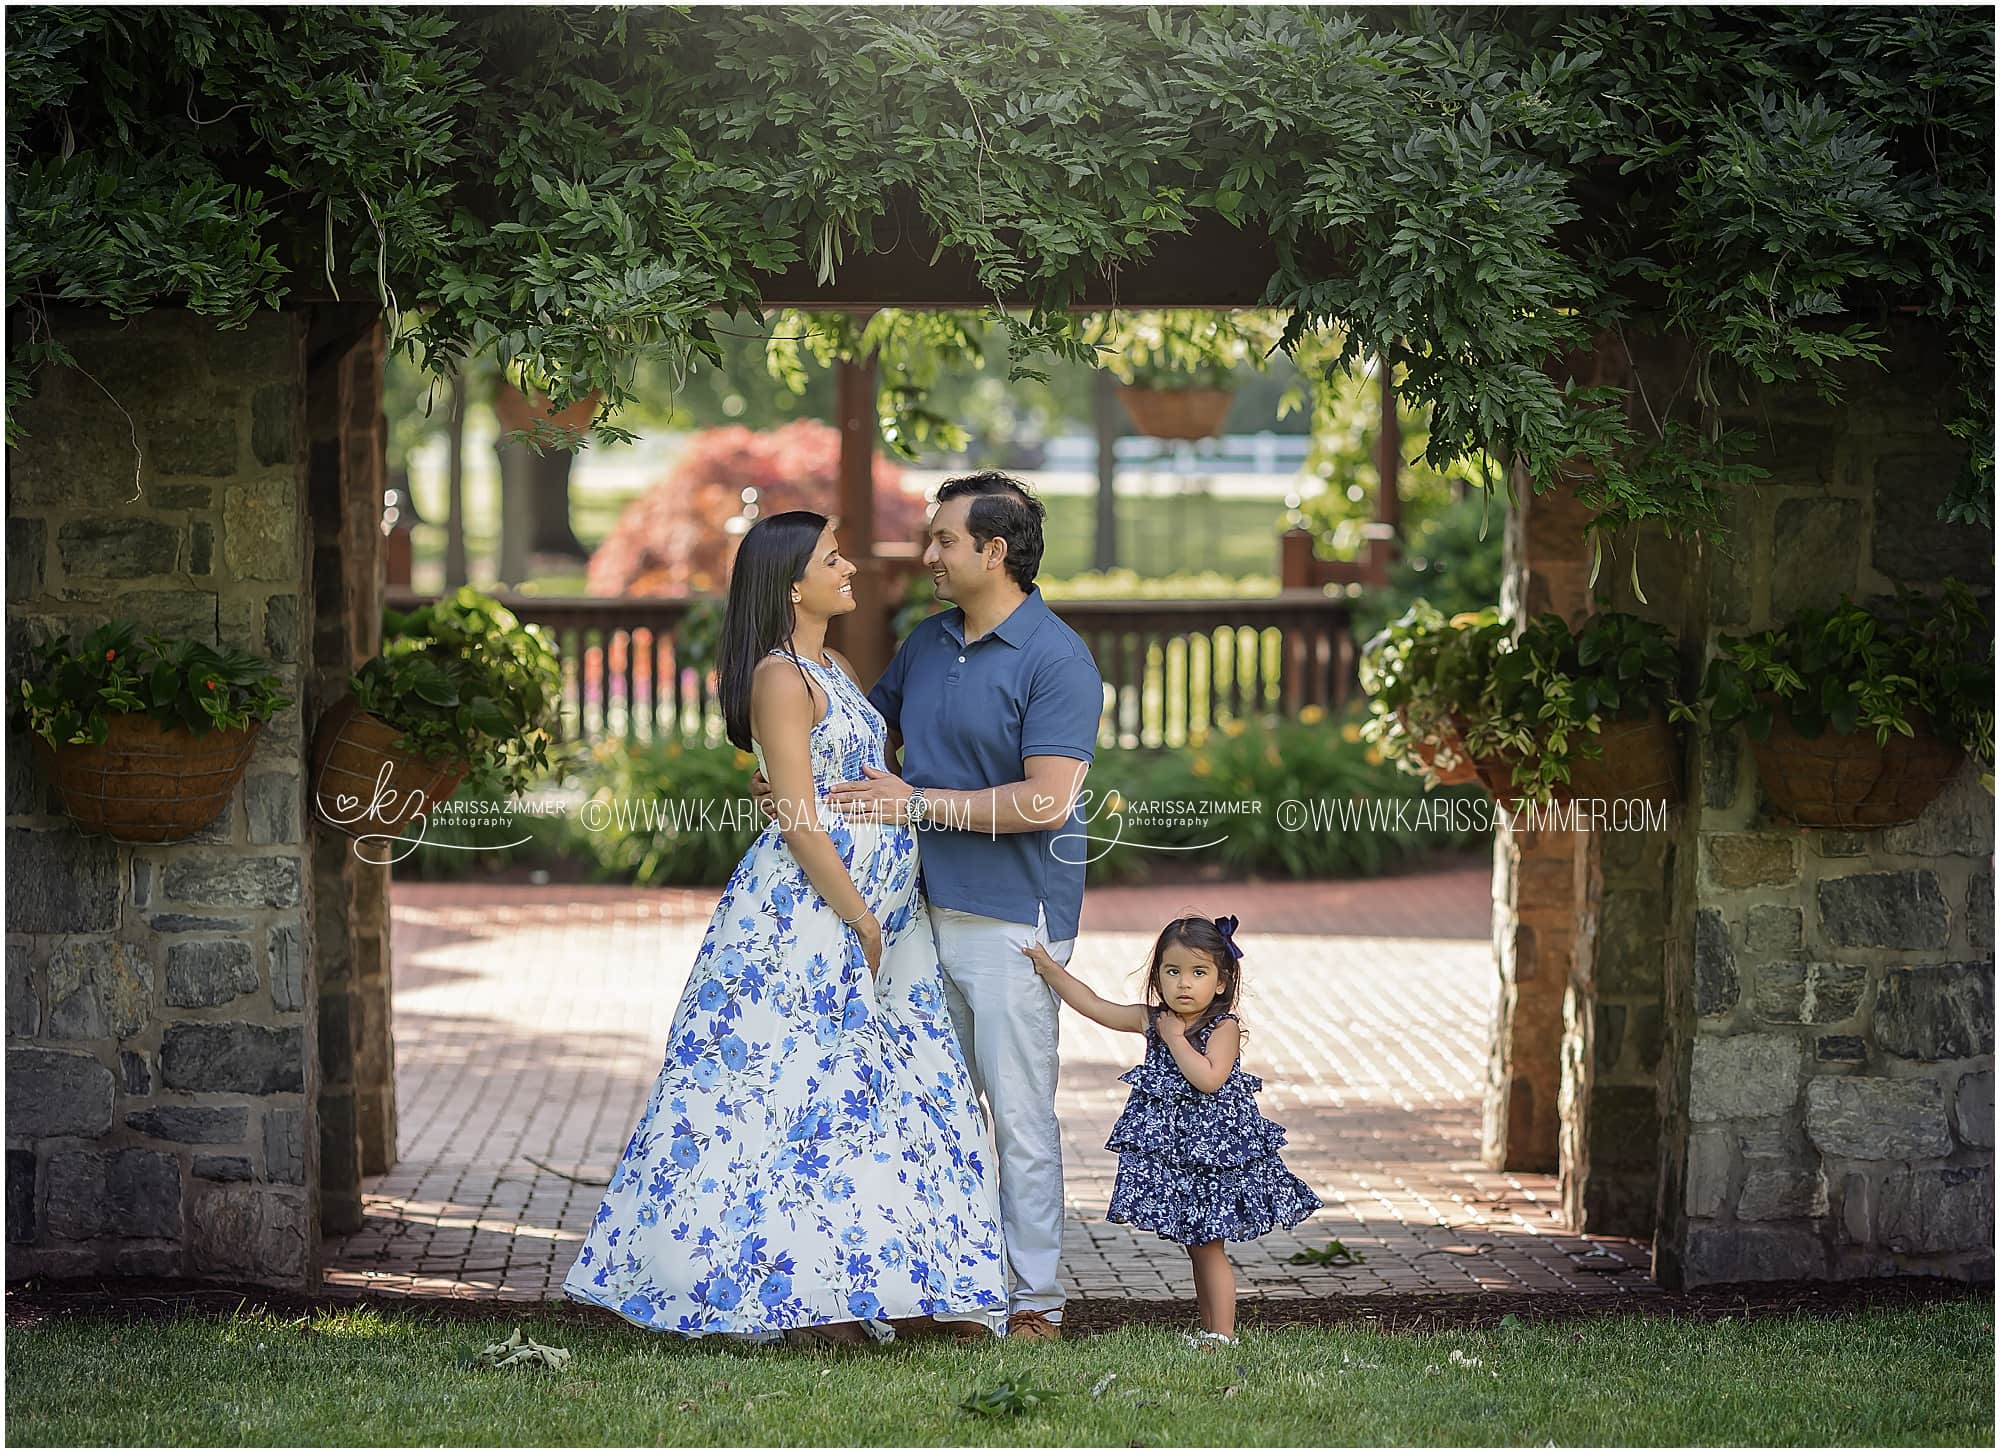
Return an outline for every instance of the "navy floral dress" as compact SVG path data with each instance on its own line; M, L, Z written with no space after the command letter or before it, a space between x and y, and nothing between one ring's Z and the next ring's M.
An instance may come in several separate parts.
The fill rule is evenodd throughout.
M1324 1204L1319 1197L1285 1166L1279 1154L1286 1132L1259 1112L1254 1096L1263 1081L1242 1071L1240 1057L1222 1086L1210 1093L1191 1086L1157 1029L1148 1024L1146 1061L1120 1077L1134 1088L1106 1144L1120 1159L1107 1220L1155 1232L1166 1240L1191 1246L1218 1240L1243 1241L1296 1224ZM1238 1017L1226 1013L1188 1033L1191 1045L1203 1052L1216 1024Z

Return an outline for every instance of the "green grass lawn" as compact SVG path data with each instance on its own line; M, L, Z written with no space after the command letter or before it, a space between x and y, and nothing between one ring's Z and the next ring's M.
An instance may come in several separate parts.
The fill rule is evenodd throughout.
M291 1321L265 1313L141 1322L82 1317L9 1332L6 1441L17 1444L440 1445L1460 1445L1992 1445L1993 1304L1985 1298L1851 1314L1706 1322L1633 1315L1442 1334L1392 1335L1348 1329L1251 1330L1236 1350L1197 1355L1168 1330L1131 1328L1059 1344L965 1349L934 1340L876 1350L819 1352L682 1343L632 1329L536 1315L435 1321L419 1310L320 1312ZM531 1338L572 1350L569 1370L489 1369L469 1360L519 1322ZM959 1410L960 1400L1010 1383L1040 1397L1021 1413L986 1417Z
M1279 574L1279 536L1285 511L1282 502L1198 495L1163 498L1122 498L1117 502L1119 562L1146 577L1213 570L1228 576ZM1044 576L1058 579L1093 568L1095 499L1081 496L1046 497Z

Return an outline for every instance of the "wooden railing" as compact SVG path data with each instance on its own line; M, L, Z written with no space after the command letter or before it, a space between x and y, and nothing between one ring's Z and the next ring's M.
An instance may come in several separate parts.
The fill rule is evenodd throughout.
M1346 603L1315 593L1300 596L1172 600L1058 600L1050 607L1086 641L1107 687L1107 701L1099 744L1152 747L1182 745L1191 731L1210 730L1232 720L1268 715L1292 717L1309 705L1335 710L1351 699L1357 687Z
M1337 711L1358 689L1347 605L1315 591L1269 597L1177 600L1055 600L1049 605L1089 645L1107 689L1099 736L1100 746L1171 747L1230 721L1268 715L1293 717L1309 705ZM720 742L723 728L710 670L681 664L676 648L683 619L701 597L538 597L506 594L497 598L523 620L542 625L553 636L563 663L562 737L569 739L686 737ZM404 611L432 597L391 588L385 604Z

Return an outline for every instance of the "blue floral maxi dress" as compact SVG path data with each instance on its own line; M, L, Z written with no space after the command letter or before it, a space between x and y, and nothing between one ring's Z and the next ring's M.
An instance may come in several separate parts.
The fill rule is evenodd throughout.
M1119 1077L1134 1088L1105 1145L1120 1155L1107 1220L1154 1232L1171 1242L1191 1246L1217 1240L1242 1241L1297 1223L1324 1204L1315 1192L1285 1166L1279 1154L1287 1133L1259 1112L1254 1096L1263 1081L1241 1070L1240 1055L1225 1083L1212 1093L1191 1086L1153 1022L1148 1022L1145 1062ZM1188 1033L1191 1045L1203 1052L1215 1025L1238 1016L1226 1013Z
M939 961L920 884L916 839L909 827L821 818L884 932L879 978L871 979L858 938L814 887L772 822L734 870L710 923L676 1013L664 1066L563 1288L567 1297L608 1307L641 1326L693 1336L714 1333L768 1334L806 1325L934 1314L998 1324L1007 1303L991 1141L946 1011ZM810 736L816 794L885 764L886 730L881 716L842 670L799 658L830 702Z

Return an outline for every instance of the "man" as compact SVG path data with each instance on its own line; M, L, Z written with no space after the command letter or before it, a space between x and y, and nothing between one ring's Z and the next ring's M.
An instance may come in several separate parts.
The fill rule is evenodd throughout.
M1065 1298L1059 1274L1064 1203L1059 1128L1054 1106L1060 1002L1021 950L1037 941L1066 965L1076 944L1085 874L1084 825L1075 803L1093 756L1104 697L1101 678L1086 643L1049 610L1034 582L1043 552L1043 507L1019 481L989 471L948 481L940 490L923 557L941 598L956 604L913 629L869 696L888 724L890 760L901 750L901 776L878 771L830 790L830 803L849 815L871 812L912 821L919 828L923 879L952 1019L975 1085L986 1101L996 1142L1003 1235L1013 1276L1008 1336L1056 1339ZM1053 840L1076 832L1059 857Z

